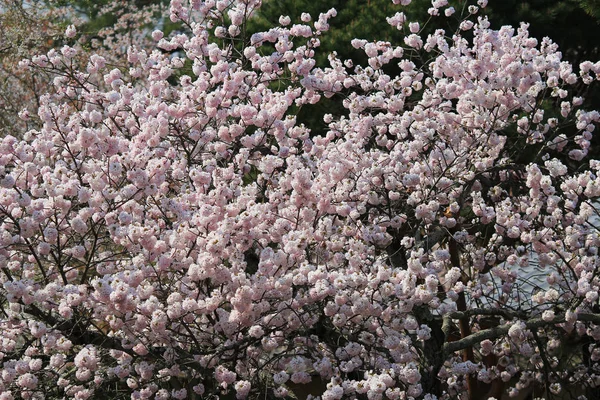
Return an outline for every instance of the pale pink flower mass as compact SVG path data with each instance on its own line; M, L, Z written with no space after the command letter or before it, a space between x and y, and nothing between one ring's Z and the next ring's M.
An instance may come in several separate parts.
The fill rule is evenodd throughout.
M400 31L400 43L353 38L350 45L365 56L365 65L330 54L328 66L319 65L317 56L336 9L318 15L283 16L267 32L247 32L247 23L262 5L260 0L171 1L168 16L178 29L153 29L152 12L137 11L148 26L129 37L116 25L102 47L92 52L75 25L66 27L67 44L19 64L28 71L48 77L48 93L40 96L36 112L25 110L19 115L33 127L22 134L0 138L0 399L37 398L49 389L58 397L82 399L125 394L133 399L235 396L239 399L288 396L299 385L323 381L320 399L466 399L477 386L500 384L513 396L536 384L554 393L597 383L600 331L598 261L599 162L593 144L600 113L589 109L585 97L600 73L600 63L585 61L575 68L565 62L555 42L530 38L527 24L494 30L483 13L487 0L472 1L461 13L444 0L433 0L427 14L417 19L407 0L393 0L386 22ZM344 112L326 114L318 127L308 126L298 109L322 106L324 97L338 101ZM425 35L429 16L454 24L451 31L435 30ZM572 346L577 366L559 358L563 347Z

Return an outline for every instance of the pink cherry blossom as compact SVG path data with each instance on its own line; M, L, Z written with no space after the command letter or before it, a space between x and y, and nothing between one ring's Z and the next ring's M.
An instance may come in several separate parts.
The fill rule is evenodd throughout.
M158 31L153 7L137 9L103 33L103 46L92 46L85 37L20 63L28 72L48 76L47 92L21 114L31 128L0 140L0 293L4 300L0 328L0 398L31 397L50 389L60 397L82 399L126 394L133 399L235 396L240 399L291 396L295 386L322 382L321 399L474 398L474 389L499 385L514 395L535 384L553 393L594 385L599 353L598 207L600 162L590 159L600 113L588 109L583 93L593 90L600 64L585 61L575 68L563 61L556 43L530 37L527 24L495 30L481 13L488 1L468 2L460 19L445 20L453 29L424 35L427 14L416 20L408 0L393 0L387 22L405 35L399 43L353 39L350 44L367 55L365 66L330 55L328 67L316 67L319 45L337 11L332 9L317 16L303 13L298 22L284 16L267 32L248 32L247 22L262 4L257 0L171 1L168 17L178 29ZM323 96L338 101L345 111L326 115L317 130L303 122L299 109L322 106ZM443 19L459 12L444 0L433 0L428 13ZM577 368L560 357L569 345ZM129 17L142 27L123 34ZM66 38L78 36L76 27L67 27Z

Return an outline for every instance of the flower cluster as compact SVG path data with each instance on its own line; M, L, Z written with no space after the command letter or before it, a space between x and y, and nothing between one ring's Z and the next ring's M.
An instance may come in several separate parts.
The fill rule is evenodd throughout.
M23 62L23 68L55 74L53 91L41 97L37 112L41 127L24 132L22 141L8 134L0 140L0 293L3 315L0 319L0 399L49 397L82 399L126 393L133 399L234 395L239 399L290 395L298 385L322 383L321 399L442 399L474 397L477 392L512 383L512 394L538 383L554 393L565 389L563 382L595 385L600 333L597 224L600 162L590 159L590 145L600 113L586 110L577 88L596 81L600 63L583 62L577 69L562 60L556 44L530 38L526 24L494 30L479 13L488 1L470 5L453 35L438 29L430 34L403 9L411 0L394 1L397 12L386 21L406 34L403 44L355 39L351 45L366 52L368 65L355 67L331 54L328 68L316 68L314 56L336 10L294 21L285 16L269 31L249 34L244 27L260 6L259 0L170 1L169 18L182 29L168 34L158 29L126 49L126 66L107 53L81 55L83 48L66 46ZM298 120L297 109L343 93L344 115L325 116L326 132L318 136ZM562 340L594 345L580 351L584 366L562 365L557 358ZM428 15L442 19L457 12L447 0L433 0ZM530 283L532 264L546 284ZM126 46L118 30L107 33L118 46ZM78 29L69 25L65 36L76 39Z

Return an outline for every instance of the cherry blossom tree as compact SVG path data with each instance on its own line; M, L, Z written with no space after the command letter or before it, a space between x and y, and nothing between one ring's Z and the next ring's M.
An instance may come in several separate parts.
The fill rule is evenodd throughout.
M549 399L565 394L591 396L600 382L600 328L597 224L600 162L587 156L599 113L583 109L578 87L597 81L600 63L585 62L571 67L551 40L530 38L527 24L493 30L478 12L486 1L456 9L445 0L433 0L427 16L405 14L403 8L411 0L393 0L395 11L386 21L404 34L402 43L353 39L352 45L366 54L366 66L329 55L330 67L316 69L314 56L336 10L294 21L284 15L268 32L246 32L246 23L261 5L259 0L172 0L169 19L183 27L167 35L158 28L152 32L153 45L142 41L125 48L118 31L105 52L87 53L74 26L66 29L66 45L23 61L20 68L53 74L53 89L39 99L40 128L4 136L0 144L0 399L143 399L292 398L297 387L310 384L321 399L480 399L528 392ZM341 94L346 113L325 116L326 132L319 136L295 119L298 109ZM428 18L445 18L456 13L462 15L457 29L420 35ZM116 51L125 51L126 59L119 62Z

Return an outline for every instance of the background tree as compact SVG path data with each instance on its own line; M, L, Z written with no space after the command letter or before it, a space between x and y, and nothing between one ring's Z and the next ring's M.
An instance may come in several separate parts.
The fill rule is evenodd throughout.
M24 131L29 127L40 127L36 112L41 96L52 89L51 76L41 69L34 74L30 74L18 66L19 61L32 54L42 54L54 47L58 48L72 41L64 36L65 30L70 24L79 30L79 49L83 55L91 51L104 54L110 63L115 65L122 64L126 49L131 46L147 46L150 33L155 27L160 26L167 32L177 29L177 25L159 17L165 14L169 4L150 1L125 2L55 1L23 1L1 0L0 8L0 136L17 134ZM28 115L26 121L18 116L25 109ZM82 56L79 61L84 65L88 61ZM111 42L120 39L119 43Z
M20 71L17 67L17 62L32 53L44 52L49 50L54 44L54 40L58 34L63 32L64 28L60 26L60 19L54 9L48 8L39 2L25 3L10 1L1 1L0 6L0 131L0 136L11 134L25 130L26 126L24 122L18 118L18 113L27 105L32 113L39 104L39 96L47 90L47 82L40 76L29 75ZM30 29L33 25L37 29Z

